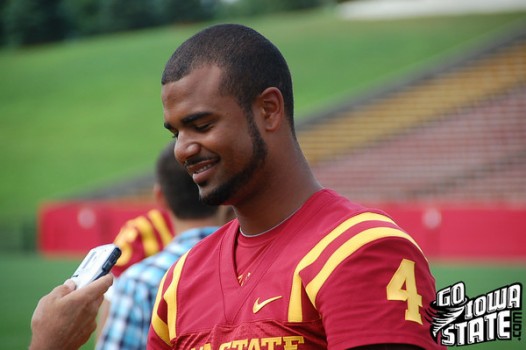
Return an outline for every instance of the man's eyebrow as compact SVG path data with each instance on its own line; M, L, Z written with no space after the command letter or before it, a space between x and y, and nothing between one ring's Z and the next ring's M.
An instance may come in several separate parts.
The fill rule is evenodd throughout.
M181 121L182 124L188 124L205 117L209 116L211 113L212 112L208 112L204 111L206 112L200 112L188 115L189 116L184 117Z
M208 116L212 114L211 112L199 112L197 113L191 114L183 118L181 121L182 124L185 125L189 124L195 121ZM175 129L172 125L167 122L164 122L164 127L169 130L172 131Z

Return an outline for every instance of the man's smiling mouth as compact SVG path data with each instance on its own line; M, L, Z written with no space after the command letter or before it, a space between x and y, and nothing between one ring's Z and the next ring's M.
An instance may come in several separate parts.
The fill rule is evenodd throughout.
M188 173L193 177L194 181L198 184L205 180L204 178L200 178L199 175L204 173L215 166L219 161L218 159L214 158L201 158L199 159L195 159L185 162L185 167Z

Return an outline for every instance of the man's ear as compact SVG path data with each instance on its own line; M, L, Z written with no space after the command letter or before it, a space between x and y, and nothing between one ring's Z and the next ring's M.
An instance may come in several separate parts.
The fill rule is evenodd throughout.
M284 106L284 102L283 97L281 92L278 88L274 87L269 87L262 92L258 97L258 106L262 114L263 125L266 131L273 131L277 130L282 123L285 117Z

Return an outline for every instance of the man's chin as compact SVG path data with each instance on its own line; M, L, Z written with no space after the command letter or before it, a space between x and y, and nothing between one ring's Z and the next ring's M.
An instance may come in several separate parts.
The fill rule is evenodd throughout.
M215 205L213 206L219 205L228 204L227 203L231 196L232 192L228 188L228 186L221 186L214 188L210 188L210 186L203 187L199 186L199 190L200 200L204 203L208 205Z
M200 199L204 204L212 206L216 206L224 204L224 201L223 201L219 198L213 196L207 195L209 196L201 196Z
M200 190L200 201L208 205L219 205L223 204L223 198L217 193L213 191L206 191Z

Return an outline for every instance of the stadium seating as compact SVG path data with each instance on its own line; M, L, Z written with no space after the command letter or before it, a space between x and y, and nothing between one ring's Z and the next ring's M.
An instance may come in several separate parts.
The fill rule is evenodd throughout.
M299 128L298 138L317 176L324 185L336 189L354 199L365 201L392 201L403 202L419 200L491 201L496 200L526 202L526 175L524 167L526 152L526 33L520 33L507 42L497 42L476 55L472 55L454 64L427 73L365 101L357 101L335 112L322 115Z

